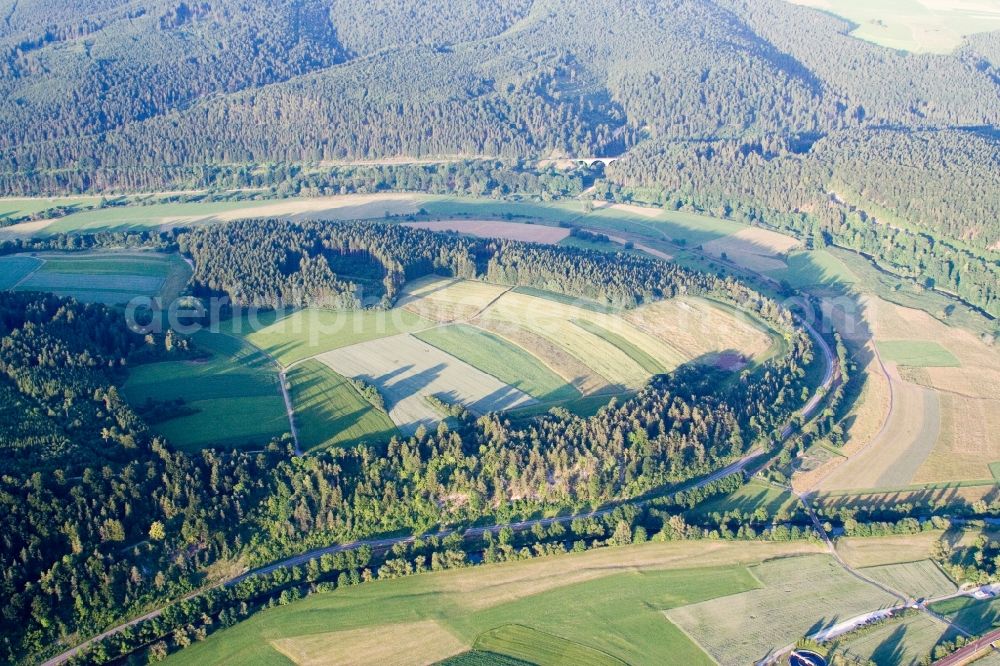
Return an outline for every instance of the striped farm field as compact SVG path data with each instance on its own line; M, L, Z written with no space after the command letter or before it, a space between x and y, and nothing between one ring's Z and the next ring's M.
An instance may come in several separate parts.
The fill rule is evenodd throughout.
M480 281L462 280L451 280L433 277L419 279L407 284L399 301L398 306L425 319L440 322L449 322L457 320L465 320L473 317L508 290L509 288Z
M533 404L537 401L529 395L409 334L402 334L332 350L318 356L318 360L343 376L359 379L376 387L384 397L390 418L405 434L412 434L418 427L435 428L441 416L428 401L427 397L435 397L449 404L460 404L476 414L507 410Z
M543 402L568 400L581 396L579 392L529 352L496 335L470 325L456 324L427 330L416 334L417 338L527 394Z
M901 666L916 666L925 663L924 659L930 655L935 645L940 641L954 639L956 632L937 622L924 613L913 612L899 619L889 621L859 635L836 643L835 653L854 660L854 663L895 664Z
M123 388L124 396L143 413L147 404L183 400L182 408L175 417L151 422L151 428L179 448L190 451L208 447L259 447L290 431L284 403L280 393L277 370L267 357L244 342L226 335L201 332L193 337L198 350L210 354L206 359L158 362L133 367Z
M386 414L376 409L351 386L346 379L318 361L308 360L291 368L286 375L301 449L306 452L335 447L348 447L361 443L385 442L399 432Z
M246 316L223 323L225 331L241 336L273 356L285 367L293 363L331 350L380 338L423 329L432 326L433 322L400 308L389 310L336 311L310 308L280 315L265 313L259 317L251 318Z
M136 297L162 297L169 299L177 295L186 284L190 276L190 268L178 255L149 252L105 252L35 254L33 259L41 263L37 269L23 277L16 285L17 290L47 291L63 296L71 296L79 300L112 304L125 303Z
M542 337L561 348L614 385L625 387L640 387L652 374L627 352L601 336L586 330L577 322L588 322L625 340L629 347L642 350L644 358L652 358L661 368L673 369L688 359L630 324L617 315L602 313L521 293L508 292L495 301L480 317L490 323L492 330L502 330L504 324L512 324Z
M861 573L871 579L882 583L893 589L903 593L914 599L943 596L955 592L958 588L941 570L932 560L926 559L913 562L883 565L861 569Z

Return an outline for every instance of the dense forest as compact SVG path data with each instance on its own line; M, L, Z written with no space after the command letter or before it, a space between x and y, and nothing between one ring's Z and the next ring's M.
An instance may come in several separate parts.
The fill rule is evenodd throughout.
M511 422L498 413L388 442L377 442L295 459L288 442L277 441L258 454L214 449L186 455L151 435L141 418L116 390L132 365L172 355L196 353L188 342L133 334L119 311L38 294L0 293L0 380L4 409L25 416L5 419L0 445L5 451L1 486L3 578L2 661L15 661L50 648L57 638L77 631L87 635L158 600L201 586L216 562L264 563L309 547L397 530L425 530L441 524L507 520L543 507L580 507L637 495L705 473L757 446L771 447L806 391L806 368L814 358L810 340L775 303L732 280L693 273L656 260L494 241L474 241L387 225L239 222L196 230L128 237L154 246L182 247L196 259L196 283L240 301L275 297L252 278L239 290L227 291L230 270L265 276L276 270L307 294L352 293L357 285L329 270L311 269L330 249L364 251L365 262L384 261L389 284L434 271L541 287L628 305L685 291L711 294L745 306L787 333L790 345L785 355L725 382L699 365L655 378L631 400L611 403L592 417L582 418L561 410L526 421ZM118 234L82 239L84 246L122 243Z

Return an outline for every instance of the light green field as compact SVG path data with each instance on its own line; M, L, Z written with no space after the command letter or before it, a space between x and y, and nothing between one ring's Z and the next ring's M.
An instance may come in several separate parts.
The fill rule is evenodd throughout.
M805 288L815 286L844 286L856 283L859 279L843 262L826 250L792 252L786 258L787 268L779 270L767 271L768 275L778 280L784 280L794 288Z
M178 255L147 252L84 252L80 253L47 253L37 255L37 259L45 262L15 287L22 291L30 290L51 292L61 296L71 296L83 301L111 304L125 303L134 298L161 296L168 300L177 295L186 284L191 274L189 266Z
M527 351L510 343L499 337L470 325L457 324L427 330L417 333L415 337L544 402L568 400L580 397L579 392Z
M385 413L376 409L349 384L346 379L318 361L307 360L289 370L286 376L295 414L295 421L302 451L314 451L332 447L349 447L363 442L374 443L385 442L399 432Z
M849 638L835 647L835 653L854 659L859 663L889 664L901 666L916 666L922 663L924 658L930 655L935 645L942 640L950 640L954 638L955 633L923 613L912 613L898 620L890 621L853 639Z
M801 511L798 499L788 491L759 480L754 479L732 493L700 503L687 514L694 516L707 516L713 513L724 513L738 510L744 513L752 513L759 508L763 508L772 516L784 513L791 516Z
M736 233L749 227L731 221L700 214L653 208L637 210L633 208L617 207L599 208L577 222L582 226L608 232L622 232L662 238L684 243L692 247Z
M249 342L271 354L285 367L295 362L330 350L397 334L416 331L433 326L433 322L400 308L390 310L338 311L309 308L286 315L277 316L272 313L263 313L258 319L263 328L258 328L246 317L224 322L223 329L245 337Z
M41 233L45 234L66 233L82 231L89 232L136 229L158 227L168 222L173 218L190 218L207 217L236 210L247 209L252 216L252 209L276 203L272 201L231 201L215 202L163 203L147 205L136 205L87 210L72 214L54 221L44 227Z
M0 257L0 290L5 290L14 288L17 284L43 264L39 259L23 255L21 256L8 256Z
M480 634L475 643L476 649L495 653L538 664L572 666L626 666L626 662L596 649L518 624L507 624Z
M593 322L583 319L573 320L573 323L588 332L601 338L623 352L635 361L647 372L651 375L667 373L669 369L645 351L624 337Z
M432 620L471 649L485 632L508 625L520 625L629 663L709 665L712 660L664 616L663 610L756 589L760 585L740 562L754 562L764 558L818 551L818 547L802 543L781 544L677 543L645 544L427 574L338 589L265 611L169 657L171 664L288 664L271 645L286 638L364 629L376 632L387 645L402 639L393 629ZM538 664L567 663L543 654L556 641L548 640L534 653L519 658ZM420 663L419 655L409 655L411 663ZM518 650L532 647L519 642ZM502 649L496 642L490 649Z
M1000 599L984 600L977 600L971 597L962 596L929 605L931 609L944 616L972 634L977 635L984 633L1000 625Z
M1000 7L988 0L975 1L947 0L881 0L875 3L864 0L791 0L795 3L829 11L858 25L849 33L855 37L894 49L920 53L949 53L960 45L964 36L975 33L1000 30Z
M832 558L824 554L806 557L774 560L750 568L763 587L742 594L673 609L667 612L667 617L682 628L719 662L725 664L744 664L756 662L776 647L786 645L838 621L866 612L893 605L897 601L894 597L851 576Z
M919 367L959 367L961 364L953 354L937 342L929 341L905 340L889 340L877 342L878 349L884 360L904 366Z
M45 211L57 207L65 207L84 208L95 205L100 201L98 197L55 197L51 198L0 198L0 226L7 220L17 219Z
M139 408L149 399L160 401L184 399L185 406L199 411L151 425L153 430L181 449L192 451L208 447L231 447L260 446L289 431L284 402L280 394L276 369L266 356L240 340L225 335L202 332L193 336L197 349L212 353L206 361L170 361L141 365L132 369L123 388L124 396Z
M928 598L942 596L955 592L957 588L953 582L930 560L922 560L913 562L865 568L860 571L867 577L882 583L915 599Z

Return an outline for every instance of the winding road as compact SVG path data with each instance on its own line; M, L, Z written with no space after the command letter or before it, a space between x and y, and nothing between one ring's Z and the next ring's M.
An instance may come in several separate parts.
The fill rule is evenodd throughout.
M141 622L160 616L169 605L219 587L233 585L253 575L264 574L277 570L301 565L320 556L368 546L374 550L385 550L397 544L411 543L417 536L410 535L371 539L366 539L314 549L243 573L198 590L105 631L79 644L44 662L42 666L57 666L72 658L93 643L107 638ZM572 515L525 520L508 524L469 528L463 532L464 538L480 538L487 532L497 532L507 526L517 532L528 531L536 525L544 527L557 523L567 523L574 520L605 516L621 505L644 506L655 500L655 496L617 503L604 508ZM812 417L838 378L837 360L827 341L805 320L798 319L822 351L826 366L823 380L799 412L798 416L803 422ZM740 459L700 479L670 488L669 492L697 489L736 473L743 473L750 464L766 452L756 448ZM293 407L287 391L284 371L280 371L280 379L297 455L301 455L294 422ZM788 439L795 432L792 419L781 430L781 441ZM454 533L457 528L438 531L435 536L443 537ZM266 352L262 352L280 369L276 359ZM821 531L824 537L833 548L825 532Z

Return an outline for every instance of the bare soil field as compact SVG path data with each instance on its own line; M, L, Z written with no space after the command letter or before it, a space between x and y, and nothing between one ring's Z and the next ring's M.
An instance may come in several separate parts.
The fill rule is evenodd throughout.
M530 396L408 334L404 334L371 341L323 353L316 358L341 375L362 380L377 387L386 400L389 417L405 433L411 434L421 425L431 429L443 418L427 401L426 396L435 396L450 404L460 403L476 414L527 406L537 403Z
M379 664L392 664L400 666L420 666L436 662L467 650L471 647L445 629L441 624L431 620L410 623L379 625L364 628L284 638L272 641L271 645L298 666L325 666L329 664L339 664L343 666L357 666Z
M533 224L486 220L463 220L455 220L412 222L404 223L404 226L429 230L437 232L452 231L484 238L499 238L518 241L552 244L558 243L569 236L570 230L566 228Z

